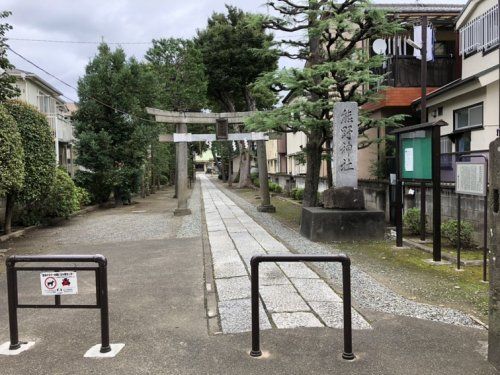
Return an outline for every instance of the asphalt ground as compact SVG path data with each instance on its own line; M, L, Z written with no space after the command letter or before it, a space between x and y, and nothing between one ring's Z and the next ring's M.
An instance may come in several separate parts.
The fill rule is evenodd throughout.
M483 354L487 331L391 315L367 310L360 311L371 323L373 330L354 331L353 341L356 360L349 362L341 359L343 334L341 329L321 328L275 329L263 331L261 345L265 355L260 358L249 357L250 333L212 335L208 333L205 293L203 242L201 237L179 238L175 236L182 219L173 217L174 202L169 191L152 195L132 206L98 211L65 223L59 227L42 229L7 244L12 248L8 254L40 253L45 254L103 254L108 258L111 343L125 343L124 349L114 358L105 359L83 358L84 353L101 339L98 310L19 310L20 340L37 342L33 348L16 356L0 356L0 374L289 374L497 374L487 362ZM34 273L20 277L20 295L22 301L40 300L39 275ZM9 339L5 273L0 273L0 343ZM78 275L80 295L62 298L74 302L92 300L93 278ZM89 233L99 229L109 235Z

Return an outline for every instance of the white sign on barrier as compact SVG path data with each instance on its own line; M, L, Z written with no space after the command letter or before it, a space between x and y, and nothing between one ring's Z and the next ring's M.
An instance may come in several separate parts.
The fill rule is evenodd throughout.
M486 183L486 172L484 163L458 162L456 164L456 193L461 194L475 195L482 196L486 196L487 192Z
M41 272L40 277L42 295L61 295L76 294L78 293L77 276L76 272Z

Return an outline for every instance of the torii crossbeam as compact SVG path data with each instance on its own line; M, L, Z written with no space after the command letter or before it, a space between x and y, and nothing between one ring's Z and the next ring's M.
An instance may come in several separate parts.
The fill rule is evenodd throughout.
M146 108L148 114L155 115L155 122L174 124L176 125L176 133L172 134L162 134L159 138L160 142L176 142L177 174L177 190L178 206L174 213L175 216L187 215L191 213L187 205L188 186L187 157L187 143L198 141L214 141L218 140L231 141L239 141L244 140L257 142L257 150L259 170L259 179L261 199L261 204L257 209L262 212L275 212L275 207L271 205L269 193L266 150L265 147L265 141L269 140L269 136L262 132L240 133L228 133L227 128L227 124L242 124L245 120L256 112L237 112L215 113L185 112L180 112L166 111L154 108ZM218 130L216 134L192 134L187 132L187 124L224 124L226 128L225 134L220 134Z

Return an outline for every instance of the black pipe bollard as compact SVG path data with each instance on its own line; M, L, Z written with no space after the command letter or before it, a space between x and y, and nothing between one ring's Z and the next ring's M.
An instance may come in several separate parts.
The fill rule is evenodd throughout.
M262 355L260 348L260 332L259 309L259 264L262 262L299 262L303 261L324 262L340 262L342 266L343 292L344 334L344 350L341 358L347 360L351 360L355 359L352 349L352 323L351 300L350 265L350 258L343 254L335 255L312 255L290 254L284 255L257 255L251 258L251 297L252 329L252 348L249 354L253 357L258 357Z

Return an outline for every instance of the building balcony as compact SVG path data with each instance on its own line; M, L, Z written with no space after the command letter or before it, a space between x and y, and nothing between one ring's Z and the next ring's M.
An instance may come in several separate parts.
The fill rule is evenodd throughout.
M54 137L60 142L70 143L74 141L73 128L71 122L65 119L61 116L55 115L46 115L50 126L52 130Z
M391 87L421 87L421 61L413 56L403 55L395 55L388 58L385 68L380 68L375 71L379 74L387 74L385 85ZM435 57L434 61L427 61L427 87L440 87L456 79L455 60L453 57Z

